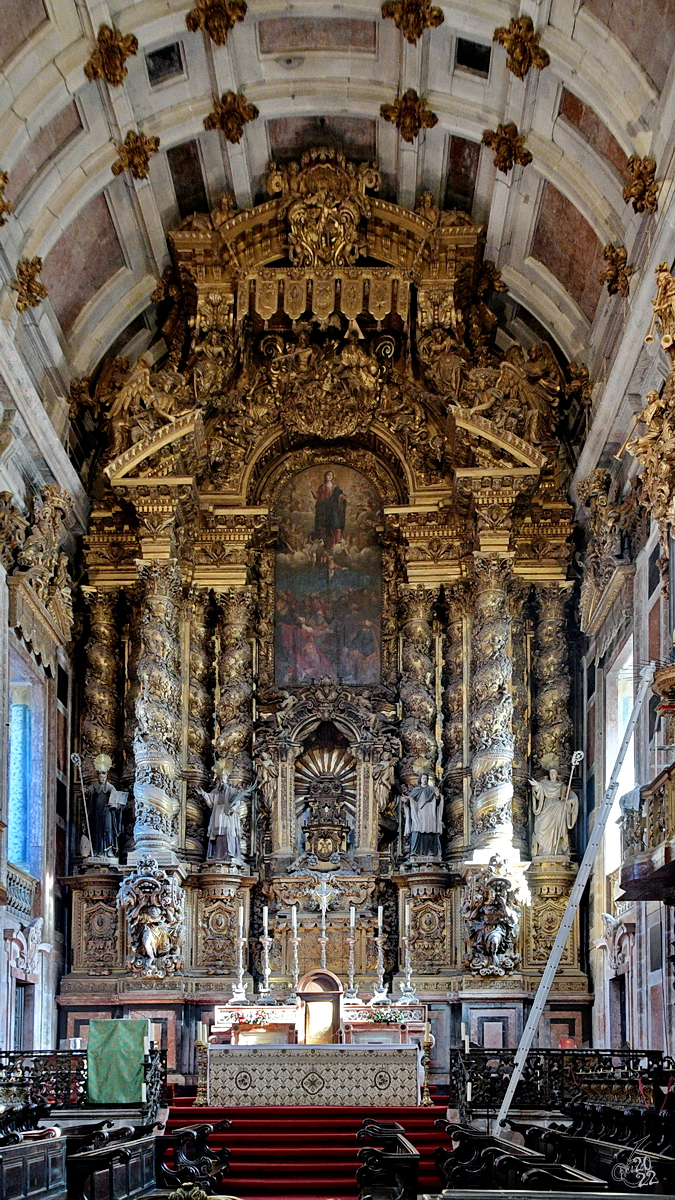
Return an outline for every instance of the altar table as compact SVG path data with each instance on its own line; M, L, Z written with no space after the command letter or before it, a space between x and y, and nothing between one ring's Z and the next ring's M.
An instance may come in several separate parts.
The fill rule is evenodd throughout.
M276 1105L359 1106L391 1107L417 1105L419 1101L418 1072L418 1048L414 1045L345 1045L341 1044L301 1045L211 1045L208 1050L208 1105L213 1106L272 1106Z

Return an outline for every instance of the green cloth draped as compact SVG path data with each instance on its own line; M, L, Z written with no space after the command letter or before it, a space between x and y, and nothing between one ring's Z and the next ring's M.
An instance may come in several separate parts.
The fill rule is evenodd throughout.
M144 1067L144 1054L149 1031L147 1020L90 1020L87 1052L87 1093L89 1102L99 1104L125 1104L138 1103L143 1100Z

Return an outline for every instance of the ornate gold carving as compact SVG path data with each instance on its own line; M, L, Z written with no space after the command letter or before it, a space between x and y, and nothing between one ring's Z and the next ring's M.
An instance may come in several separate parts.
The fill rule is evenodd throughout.
M652 300L653 314L649 332L644 340L648 343L653 342L653 332L655 323L661 334L661 346L671 357L671 363L675 363L675 280L672 276L668 262L664 261L658 265L655 272L657 279L657 294Z
M668 527L675 519L673 500L675 492L675 436L672 431L673 416L675 412L675 371L671 370L667 378L661 396L655 390L647 393L647 402L638 419L638 425L644 425L645 433L629 442L628 449L643 467L640 499L660 526L664 555L668 553Z
M11 492L0 492L0 562L8 573L15 563L17 553L23 544L26 534L28 523L13 503L13 497Z
M511 617L511 636L512 680L514 751L512 774L513 785L512 815L514 835L514 844L518 846L523 856L527 858L528 846L529 800L528 781L528 757L530 749L530 693L531 681L529 677L527 645L528 606L530 583L512 576L509 586L509 601Z
M526 967L533 966L541 968L548 960L567 902L577 870L575 866L555 860L542 859L532 864L527 870L527 881L531 896L531 906L525 922L524 958ZM578 916L565 946L561 963L562 969L578 969L579 939Z
M252 763L250 753L250 742L253 725L251 711L252 686L251 673L252 653L248 633L252 612L252 597L250 591L230 589L217 594L217 603L220 610L220 655L218 663L215 752L217 759L226 761L232 786L246 788L252 780Z
M460 858L464 845L464 730L465 707L464 664L466 647L464 638L466 618L470 605L467 589L460 584L446 591L447 615L447 628L444 659L445 681L442 698L444 715L442 737L444 759L443 786L446 801L445 824L447 851L445 857Z
M117 721L118 707L117 682L118 656L116 618L117 594L100 592L93 588L82 588L89 609L90 625L90 635L86 647L87 665L85 677L82 728L82 749L86 776L94 777L94 759L101 754L107 755L114 761L117 749Z
M392 18L397 28L401 31L408 42L413 45L420 39L425 29L437 27L444 22L444 16L442 10L431 5L429 0L385 0L381 10L383 18Z
M208 975L219 974L232 969L236 960L235 941L237 934L237 916L233 897L210 894L213 889L200 889L198 896L198 967Z
M12 211L12 205L5 197L4 193L9 181L9 175L5 172L0 170L0 227L7 223L7 217Z
M535 687L534 708L535 728L533 740L533 760L536 767L547 770L553 767L566 777L569 771L571 754L572 722L569 714L570 680L568 658L566 607L569 599L570 585L551 584L537 587L538 614L534 656L534 675Z
M396 125L403 140L408 143L413 143L422 128L433 128L438 122L438 116L430 110L426 99L419 97L415 89L410 88L393 103L380 105L380 113L383 119Z
M187 597L184 609L184 616L189 622L189 685L187 743L187 773L189 781L186 803L185 826L185 844L188 855L203 859L205 852L205 817L204 806L194 786L204 786L208 778L208 767L207 758L210 748L209 723L212 711L212 700L208 688L210 669L210 631L207 624L208 594L193 589Z
M541 34L535 31L532 20L528 15L518 17L511 18L508 27L499 27L494 31L493 40L503 46L507 53L507 67L517 78L524 80L531 68L542 70L551 63L547 52L539 45Z
M627 265L627 251L625 247L615 247L611 244L607 244L603 250L603 257L608 265L598 276L599 281L606 284L609 295L619 294L625 298L629 295L630 278L634 273L633 265Z
M658 209L658 183L655 178L656 164L652 158L648 157L640 158L634 155L628 159L628 180L623 189L622 195L626 204L632 201L634 212L646 212L653 215Z
M174 562L150 562L139 563L139 575L144 587L141 638L142 647L137 669L139 688L135 703L136 727L133 744L136 770L134 783L135 811L134 841L137 849L165 851L176 843L176 820L179 804L178 775L178 759L181 740L181 682L179 673L178 604L181 594L180 576Z
M37 307L48 295L48 289L37 278L43 267L42 257L36 256L31 259L23 259L18 262L16 268L17 278L11 281L10 287L17 292L16 308L22 314L28 307Z
M295 267L343 267L353 264L365 249L359 242L359 220L370 215L371 209L366 190L378 190L381 176L376 168L367 163L347 166L344 153L320 147L306 151L300 161L282 165L272 164L265 184L269 195L282 194L278 215L285 216L288 228L288 254Z
M477 846L487 846L512 838L512 768L514 745L512 725L513 701L510 690L512 665L508 652L510 633L510 615L507 602L507 583L511 563L495 555L475 556L474 573L475 615L472 634L471 729L473 791L472 795L473 843Z
M63 489L56 485L45 485L42 489L40 499L36 500L34 518L29 532L18 554L15 575L19 574L24 583L28 585L45 607L62 636L64 643L68 641L72 624L72 608L71 585L67 567L67 558L59 549L64 531L64 519L72 509L73 501L71 496Z
M624 550L624 535L627 523L631 518L627 508L623 508L617 486L613 482L609 471L599 468L580 482L578 489L579 499L589 511L587 526L590 537L587 549L581 593L581 626L584 631L588 630L596 610L619 565L626 561Z
M125 591L127 622L122 628L122 635L125 645L124 704L123 708L124 724L122 744L124 762L122 776L125 785L131 783L135 777L134 737L136 729L136 715L135 706L140 690L140 685L137 672L138 664L142 652L141 627L143 607L143 588L140 582Z
M176 878L160 868L157 860L148 855L140 857L133 872L122 880L117 898L117 905L126 912L127 935L131 953L127 960L127 970L146 979L163 979L181 970L183 966L183 955L182 951L184 935L183 914L184 894Z
M83 67L85 75L90 82L103 77L110 86L119 87L129 72L124 63L128 57L137 55L138 41L134 34L123 35L118 29L101 24L97 37L97 47Z
M519 133L516 125L512 120L504 124L499 123L496 130L484 129L482 137L482 144L495 151L494 164L497 169L506 174L511 170L516 163L524 167L532 162L532 154L525 146L525 136Z
M464 967L481 976L502 976L518 968L521 957L517 947L520 928L520 914L514 886L507 873L507 863L494 854L487 866L469 873L462 901L462 916L464 921L465 943Z
M147 136L141 132L129 130L126 135L123 143L115 144L119 157L112 165L112 171L115 176L119 176L124 170L129 170L135 179L146 179L149 172L149 161L152 155L157 152L160 144L160 139L155 136Z
M230 90L223 94L220 100L214 98L214 107L204 120L204 127L206 131L220 129L228 142L238 144L241 139L245 125L255 120L259 114L258 108L249 102L243 93L238 94Z
M247 5L245 0L197 0L197 4L186 16L186 26L191 31L197 31L202 28L217 46L222 46L226 43L228 34L236 22L243 21L247 11Z

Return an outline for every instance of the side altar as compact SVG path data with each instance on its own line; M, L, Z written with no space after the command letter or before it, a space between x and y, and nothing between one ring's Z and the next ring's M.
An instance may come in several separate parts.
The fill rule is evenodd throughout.
M111 359L96 378L74 383L72 405L94 451L88 465L92 503L78 622L83 673L71 841L72 966L60 983L61 1037L85 1036L90 1019L147 1017L159 1027L172 1081L194 1082L198 1023L212 1027L217 1006L294 1004L297 978L322 965L360 1005L425 1002L435 1041L431 1082L447 1083L448 1050L464 1035L476 1046L515 1046L575 879L577 805L569 788L573 746L566 630L572 593L568 451L558 436L561 415L580 403L585 367L563 363L532 330L522 345L504 331L490 302L506 287L484 254L484 229L423 195L414 211L380 198L377 167L316 146L295 163L270 165L265 203L238 212L226 195L211 213L189 216L169 237L170 262L153 295L158 323L154 344L136 361ZM575 925L540 1028L540 1046L587 1039L590 998Z

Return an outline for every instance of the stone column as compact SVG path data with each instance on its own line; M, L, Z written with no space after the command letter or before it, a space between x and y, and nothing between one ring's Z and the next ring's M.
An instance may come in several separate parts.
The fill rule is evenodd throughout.
M436 774L437 745L435 736L436 702L434 691L434 668L431 617L434 594L421 587L404 589L401 597L403 641L401 683L399 692L403 710L400 733L404 754L399 767L405 783L416 784L419 773L426 772L434 779Z
M253 676L252 648L248 636L252 610L252 600L249 588L232 589L218 593L216 598L220 610L218 671L216 689L216 736L215 743L216 759L226 761L232 787L242 789L247 788L254 776L251 755ZM250 800L242 824L247 856L251 854Z
M206 838L205 832L206 824L204 804L195 790L198 786L206 787L209 781L210 735L208 725L212 710L212 698L207 687L210 671L209 639L211 634L207 626L208 593L194 589L187 596L184 609L186 621L187 662L183 664L186 672L188 714L184 729L187 787L185 821L185 850L190 859L202 860L205 856Z
M513 706L511 691L512 664L509 655L511 621L508 604L507 587L511 562L497 555L476 555L474 564L475 614L472 636L472 662L471 707L473 857L475 861L488 861L493 852L509 858L513 834L511 807L513 794L512 774L514 747L512 722Z
M133 744L136 770L134 787L135 815L133 861L149 852L162 864L176 865L177 817L179 806L179 765L182 723L179 630L180 574L174 562L149 561L140 563L139 572L144 589L141 629L141 653L137 669L139 690L135 705L137 725Z
M513 668L512 681L514 752L513 767L513 791L512 812L514 844L524 858L528 856L528 824L529 802L528 765L530 746L530 686L527 647L527 617L526 610L531 586L521 579L512 578L509 588L509 598L511 618L511 655Z
M92 587L83 586L82 591L88 606L90 617L90 634L86 647L87 668L85 674L81 736L82 744L83 772L88 779L95 775L94 759L101 754L108 755L114 764L117 752L118 678L118 638L116 624L117 593L102 592Z
M563 582L536 586L538 612L535 633L534 668L534 680L535 686L534 711L533 763L535 771L545 771L554 766L566 778L571 764L572 721L569 714L570 680L566 634L566 608L573 583Z
M465 664L464 641L467 606L467 592L462 586L446 589L447 611L447 620L444 662L443 717L443 788L445 799L445 820L444 857L457 859L462 857L464 849L464 734L465 688L464 672Z

